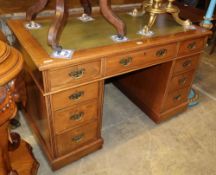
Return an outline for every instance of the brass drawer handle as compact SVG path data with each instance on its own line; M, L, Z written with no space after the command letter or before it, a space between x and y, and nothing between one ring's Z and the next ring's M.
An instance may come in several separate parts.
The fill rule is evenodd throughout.
M77 92L69 96L69 99L72 100L78 100L84 95L84 91L79 91L81 92Z
M72 141L77 143L81 142L84 138L85 134L84 136L84 133L80 133L82 134L76 136L72 138Z
M157 57L162 57L166 55L167 53L167 49L161 49L157 51L156 54Z
M185 77L184 76L183 78L179 79L178 83L179 81L179 85L185 85L187 78Z
M185 68L186 68L192 65L192 61L191 60L187 60L181 65Z
M75 79L79 79L79 78L83 77L84 73L85 73L85 69L83 68L78 70L77 70L69 73L69 76Z
M196 42L191 42L193 43L189 43L187 47L187 48L191 50L196 48Z
M80 112L80 113L72 115L70 118L70 120L77 121L81 120L83 118L84 114L84 112Z
M126 58L122 58L119 62L121 65L126 66L130 65L132 61L133 58L132 57L128 57Z
M180 101L182 97L180 94L174 97L175 102L176 101Z

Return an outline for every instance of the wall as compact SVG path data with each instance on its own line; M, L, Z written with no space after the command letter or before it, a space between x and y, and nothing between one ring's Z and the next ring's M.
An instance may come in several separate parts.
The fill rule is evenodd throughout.
M25 12L27 8L33 4L33 3L37 1L38 0L0 0L0 15L8 13L21 12ZM112 4L119 4L138 3L144 1L142 0L111 0ZM79 7L80 5L79 0L65 0L69 3L69 7ZM55 5L55 0L50 0L50 1L47 8L49 9L53 9ZM98 3L98 0L92 0L92 4L95 5L99 4Z

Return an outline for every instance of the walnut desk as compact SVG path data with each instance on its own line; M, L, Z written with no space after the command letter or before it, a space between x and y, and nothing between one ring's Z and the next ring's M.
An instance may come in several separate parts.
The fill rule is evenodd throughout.
M113 28L100 16L95 16L96 20L88 23L81 22L74 17L71 17L62 34L60 44L65 48L76 50L71 60L55 59L50 58L51 49L46 42L48 27L52 20L46 19L39 19L38 21L43 27L38 30L28 30L24 28L25 20L11 20L7 22L18 39L19 44L19 48L23 53L25 61L25 80L27 96L27 104L25 108L26 117L34 131L39 142L53 169L57 169L94 151L101 148L103 144L103 140L101 136L101 127L105 78L117 77L115 82L119 88L152 119L157 123L187 109L188 102L187 98L197 66L208 36L210 32L199 27L195 30L186 31L171 19L165 15L160 16L153 29L155 33L154 37L148 38L138 35L137 31L141 29L143 23L147 22L148 17L132 17L125 13L119 16L127 23L129 42L115 43L109 37L115 33Z

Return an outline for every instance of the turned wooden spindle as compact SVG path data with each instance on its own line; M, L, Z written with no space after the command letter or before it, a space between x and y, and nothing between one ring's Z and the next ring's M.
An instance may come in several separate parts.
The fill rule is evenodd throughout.
M37 171L38 164L32 156L30 146L22 141L21 140L19 134L15 133L10 133L9 128L10 119L14 118L17 112L17 108L15 102L19 96L17 94L15 88L15 78L21 70L23 65L23 59L21 54L15 49L9 46L5 42L0 41L0 175L21 175L25 172L29 172L28 175L35 175ZM27 161L29 163L22 163Z

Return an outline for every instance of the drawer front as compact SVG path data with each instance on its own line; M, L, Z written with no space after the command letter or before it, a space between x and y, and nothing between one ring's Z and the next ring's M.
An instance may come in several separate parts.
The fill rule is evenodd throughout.
M78 105L76 105L71 108L63 110L59 110L54 113L54 126L56 133L58 133L62 132L67 129L80 126L81 125L92 120L97 119L97 102L95 99L94 101L90 101L89 103Z
M158 62L158 60L162 60L161 61L172 58L176 56L176 52L177 46L176 44L170 44L168 45L157 47L152 48L141 51L134 52L123 55L116 56L111 58L107 58L106 61L106 76L115 75L113 74L119 73L130 70L130 69L141 68L145 65L151 64L155 62L159 63Z
M101 65L99 60L98 62L94 62L80 65L70 67L57 70L53 71L50 71L49 74L51 85L51 89L55 89L56 87L63 86L67 86L67 84L73 85L74 84L82 83L82 82L95 79L100 77L101 75Z
M56 136L57 150L58 157L66 154L82 146L83 146L89 142L97 139L97 122L93 122L91 123L67 132Z
M79 88L75 88L58 93L52 95L52 100L53 110L57 110L65 108L70 106L73 105L77 104L86 100L90 100L98 97L98 83L93 83L88 85L77 87Z
M175 76L172 77L171 82L169 89L169 92L180 89L187 87L189 87L191 84L193 79L194 71L189 71L191 72L188 72Z
M197 39L187 40L180 43L180 45L178 55L179 56L187 55L193 53L197 52L201 52L204 48L204 38L199 38Z
M171 109L173 107L175 107L185 102L187 102L188 98L189 90L189 88L186 88L182 89L169 93L166 99L164 104L163 111Z
M197 66L199 61L199 55L195 55L197 56L193 56L177 60L176 60L174 68L174 73L176 74L188 71L195 69L196 69Z

